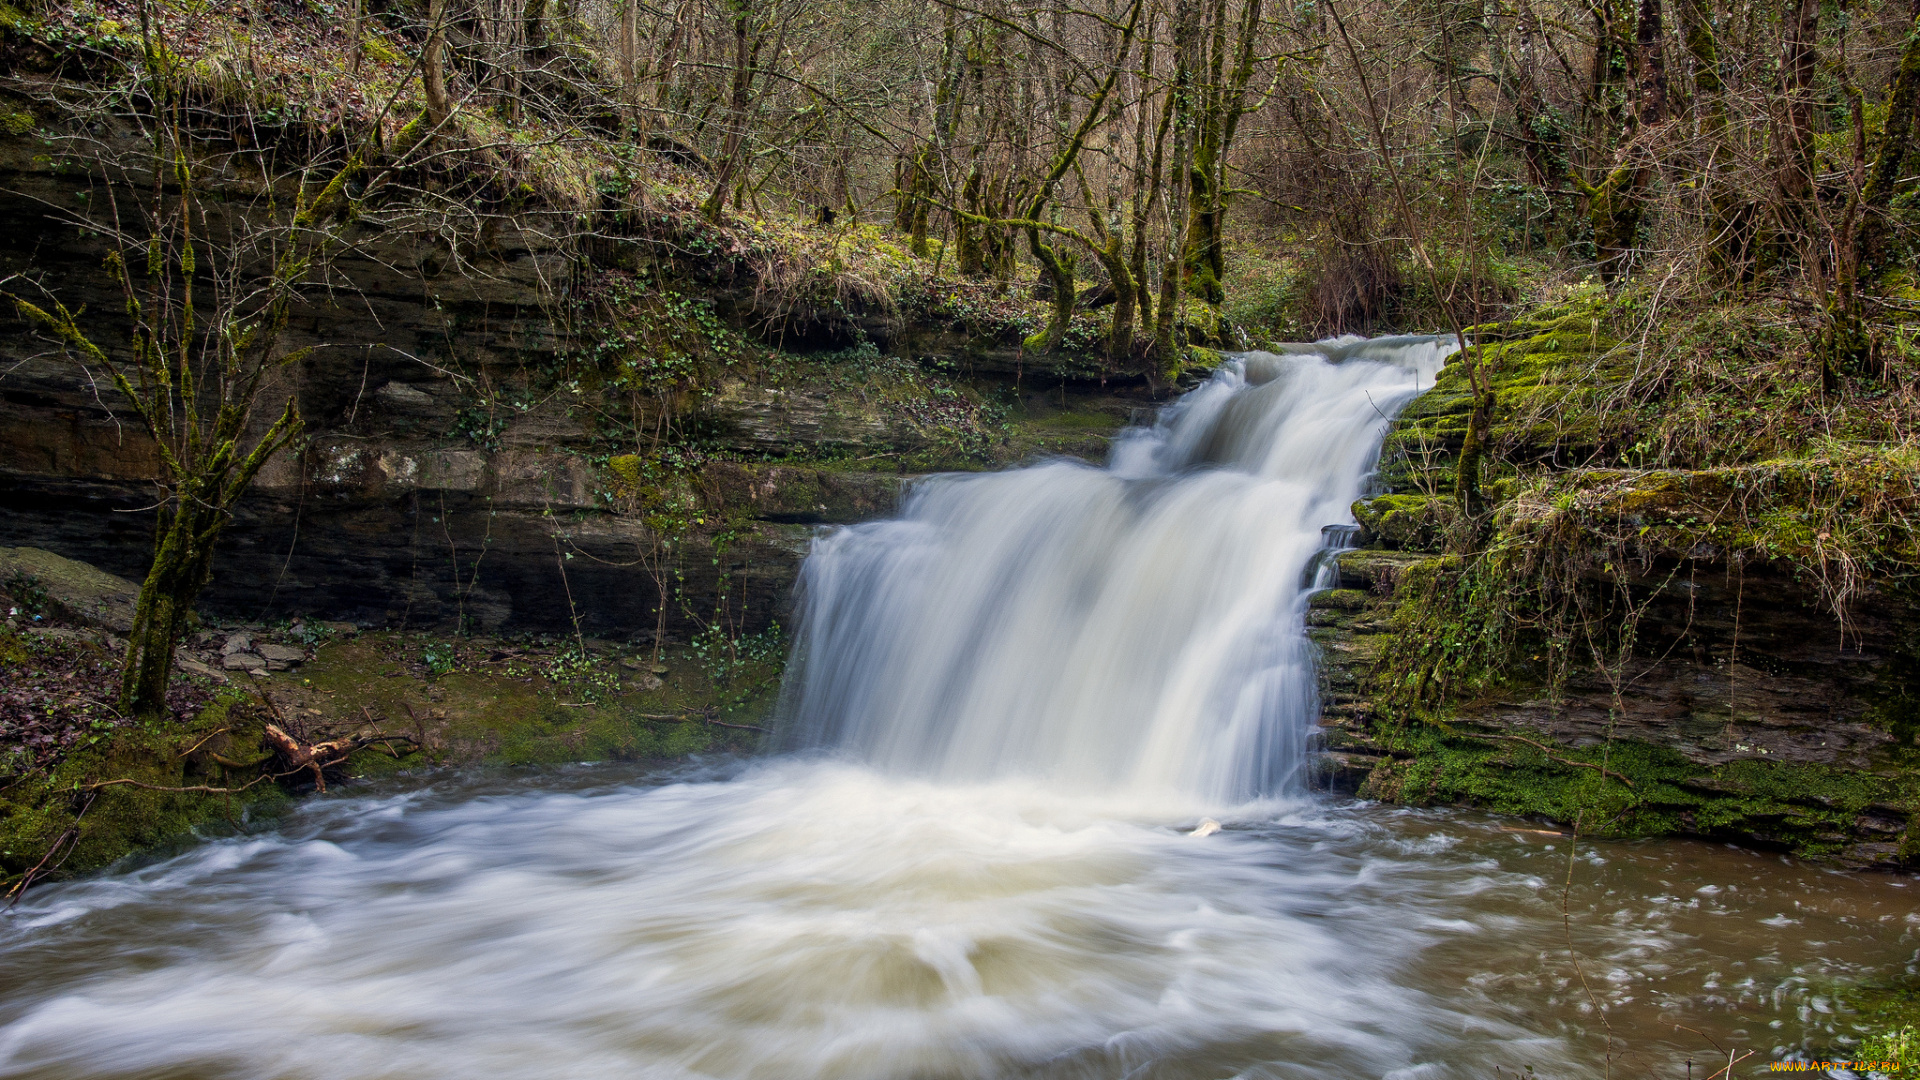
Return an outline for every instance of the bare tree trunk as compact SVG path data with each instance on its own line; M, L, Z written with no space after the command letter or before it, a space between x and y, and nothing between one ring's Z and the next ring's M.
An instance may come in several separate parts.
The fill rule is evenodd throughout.
M760 43L752 32L753 0L727 0L732 14L731 22L734 45L729 96L729 125L724 137L721 160L716 172L711 193L701 206L701 213L708 221L718 221L739 168L739 162L751 100L751 90Z
M1787 0L1783 17L1780 80L1774 128L1775 221L1778 245L1791 245L1805 241L1808 205L1813 193L1812 89L1817 65L1817 40L1820 0Z
M432 0L429 9L429 28L427 40L423 48L421 66L427 118L430 127L436 131L444 127L451 114L451 109L445 71L447 0Z

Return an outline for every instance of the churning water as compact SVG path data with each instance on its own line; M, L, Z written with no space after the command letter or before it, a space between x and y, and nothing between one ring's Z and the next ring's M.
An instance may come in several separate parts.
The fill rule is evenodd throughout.
M1296 790L1314 684L1298 621L1322 527L1347 521L1389 415L1437 371L1445 346L1415 338L1242 357L1118 446L1107 470L1061 464L924 483L898 519L823 536L807 566L800 640L785 704L794 754L662 773L600 768L448 779L308 802L274 833L209 842L169 860L36 891L0 926L0 1076L55 1078L872 1078L1483 1078L1532 1065L1541 1078L1603 1075L1602 1009L1624 1074L1678 1077L1712 1050L1676 1023L1755 1049L1844 1046L1851 1032L1822 989L1833 978L1911 961L1916 927L1904 882L1834 874L1696 843L1586 845L1478 816L1327 803ZM1189 834L1205 815L1228 825L1211 837Z

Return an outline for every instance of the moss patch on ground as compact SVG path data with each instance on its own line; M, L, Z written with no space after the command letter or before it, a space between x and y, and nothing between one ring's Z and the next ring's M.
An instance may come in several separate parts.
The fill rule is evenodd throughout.
M263 733L271 722L306 742L381 732L401 739L359 749L332 775L335 783L448 766L517 766L606 761L666 761L700 753L743 752L756 748L777 694L782 655L777 637L695 642L660 655L603 642L570 640L457 638L381 631L337 634L296 671L235 678L196 713L170 723L113 727L38 768L6 777L0 804L0 891L97 869L132 854L269 823L313 782L307 772L279 773Z
M576 641L469 639L381 631L354 635L322 646L300 672L276 677L272 696L311 727L333 729L369 722L422 742L424 763L360 755L366 776L428 765L524 765L595 761L656 761L705 752L749 750L759 744L760 728L778 693L779 659L704 657L689 647L664 652L656 666L651 652L590 641L583 661Z
M64 756L54 766L14 778L0 793L0 890L12 891L28 881L52 880L101 867L128 855L198 835L246 829L276 816L288 801L287 791L272 782L258 782L258 770L245 767L270 755L262 740L267 714L244 695L229 690L187 721L121 728Z

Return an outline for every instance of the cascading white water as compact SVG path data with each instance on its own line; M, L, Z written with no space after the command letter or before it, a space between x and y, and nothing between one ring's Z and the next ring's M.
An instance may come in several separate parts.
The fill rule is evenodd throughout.
M1232 358L1206 383L1166 409L1152 429L1125 432L1104 470L1064 461L979 476L944 475L918 484L899 518L840 530L817 541L803 571L801 616L786 705L794 745L838 748L886 769L971 781L1028 773L1082 790L1160 791L1231 803L1281 790L1298 774L1315 706L1312 660L1300 626L1310 560L1323 544L1323 527L1351 521L1348 507L1362 492L1390 416L1432 379L1454 346L1451 338L1339 339Z

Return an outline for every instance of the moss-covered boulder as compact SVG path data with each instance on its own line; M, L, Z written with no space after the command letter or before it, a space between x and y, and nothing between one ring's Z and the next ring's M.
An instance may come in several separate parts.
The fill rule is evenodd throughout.
M123 633L130 630L140 586L88 564L36 547L0 547L0 588L13 598L10 606L46 607L46 614ZM30 617L41 612L25 612Z

